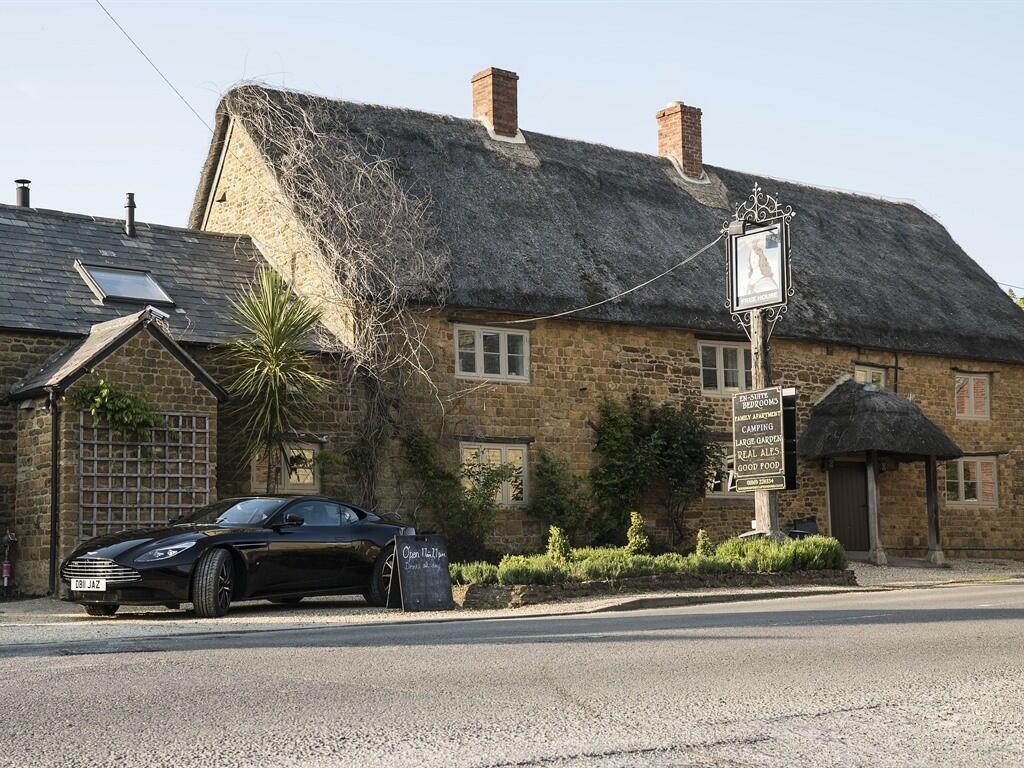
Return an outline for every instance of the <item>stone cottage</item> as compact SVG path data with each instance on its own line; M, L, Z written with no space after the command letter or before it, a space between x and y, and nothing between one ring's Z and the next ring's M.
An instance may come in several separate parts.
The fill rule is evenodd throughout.
M506 485L497 539L510 548L537 546L543 526L524 512L530 501L530 468L541 450L570 459L573 470L583 474L593 461L590 420L602 395L623 397L637 388L659 402L698 398L712 407L723 444L728 443L731 395L750 386L748 343L724 309L725 271L721 249L616 302L561 317L542 318L589 305L651 278L708 243L757 181L799 213L792 229L795 295L770 344L774 382L797 390L799 430L807 425L814 405L846 378L911 399L923 415L947 434L960 456L942 464L928 478L939 490L942 546L953 555L1024 556L1024 410L1024 314L931 216L912 204L765 179L703 163L700 109L677 102L652 115L657 156L534 133L518 125L516 73L489 68L471 79L472 116L459 117L333 100L251 86L234 89L223 98L189 223L199 231L246 233L299 291L332 307L307 234L347 201L348 183L335 158L317 154L317 148L340 142L374 168L385 161L415 199L430 199L437 232L448 250L448 293L443 306L426 298L416 307L427 335L433 392L404 391L402 408L416 410L438 432L452 461L484 455L523 467L520 482ZM895 452L860 450L848 454L801 457L796 490L780 494L782 519L815 518L820 531L837 533L848 549L920 555L928 549L927 463ZM693 521L719 538L748 529L753 513L751 497L734 493L729 460ZM396 504L400 494L387 482L380 484L380 504ZM868 497L876 501L878 532L869 536ZM446 403L443 421L431 407L432 399ZM347 331L343 316L334 324L340 335Z

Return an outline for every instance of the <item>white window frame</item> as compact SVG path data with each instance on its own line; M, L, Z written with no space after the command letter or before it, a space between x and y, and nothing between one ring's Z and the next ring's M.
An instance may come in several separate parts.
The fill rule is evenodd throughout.
M990 374L984 373L976 373L954 372L954 403L954 417L959 420L989 420L991 416L992 384L992 378ZM975 415L975 401L973 381L977 379L984 380L986 384L985 411L983 415ZM966 379L968 383L968 413L962 414L957 411L957 383L958 379Z
M286 456L280 456L276 468L278 475L278 481L275 486L275 492L282 493L305 495L319 495L321 491L321 474L319 465L315 460L321 449L321 444L310 442L296 442L287 446L289 452L294 449L301 450L312 450L314 458L312 469L314 479L313 483L302 483L293 481L290 473ZM263 454L254 458L251 465L251 489L253 493L264 493L266 487L259 477L264 471L266 467L267 457Z
M713 491L710 483L705 494L706 498L717 499L748 500L752 500L752 495L739 493L735 490L736 478L734 467L734 451L731 443L722 443L723 455L722 470L724 474L726 490Z
M511 500L511 481L504 481L501 486L499 504L504 507L526 507L529 502L529 485L528 481L529 471L528 459L529 460L528 448L527 444L507 443L475 442L459 442L459 455L460 465L464 465L466 461L466 453L476 451L479 458L479 451L488 450L501 450L501 464L508 464L507 451L511 449L522 451L521 481L522 485L522 500Z
M453 324L453 344L455 359L455 372L456 378L524 383L530 382L530 335L528 330L509 329L467 324ZM484 373L483 333L497 333L499 340L500 373L495 374ZM460 369L460 358L459 337L460 331L474 332L475 372L465 372ZM520 376L508 373L508 335L523 336L523 368L524 374Z
M945 463L946 481L943 485L943 496L947 504L980 507L997 507L999 503L999 473L997 456L968 456ZM978 498L972 500L964 499L964 464L969 462L977 465L977 481L978 487L977 494ZM993 501L981 501L981 466L984 463L993 465ZM958 499L952 499L948 498L949 464L957 464Z
M698 362L701 391L705 396L730 396L738 392L747 391L752 388L752 370L748 381L745 363L746 356L751 353L749 346L740 343L730 342L698 341ZM742 382L740 387L725 387L725 377L724 356L723 349L737 349L740 374ZM705 348L714 348L716 352L716 363L717 385L714 389L704 387L704 373L703 356Z
M878 366L867 364L854 364L854 381L861 383L874 384L883 388L887 388L887 369L883 366ZM878 375L881 379L880 383L876 383L871 380L873 375ZM858 374L865 376L865 381L858 381Z

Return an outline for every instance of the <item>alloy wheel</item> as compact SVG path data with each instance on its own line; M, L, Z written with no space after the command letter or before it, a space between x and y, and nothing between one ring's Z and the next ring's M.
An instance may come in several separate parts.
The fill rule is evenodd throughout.
M230 566L230 561L225 560L220 569L218 575L217 600L218 608L226 612L230 604L232 593L232 578Z

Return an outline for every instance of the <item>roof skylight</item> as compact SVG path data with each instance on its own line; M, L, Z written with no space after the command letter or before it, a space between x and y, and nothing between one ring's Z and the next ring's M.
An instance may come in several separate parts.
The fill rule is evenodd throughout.
M76 261L76 267L88 285L101 300L124 301L144 303L173 304L174 302L148 271L103 266L89 265Z

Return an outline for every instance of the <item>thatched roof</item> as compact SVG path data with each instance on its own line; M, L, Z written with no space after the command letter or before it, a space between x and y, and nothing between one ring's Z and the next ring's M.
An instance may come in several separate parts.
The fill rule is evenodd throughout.
M875 450L909 460L932 456L942 459L954 459L964 454L939 426L927 418L914 402L889 390L870 384L862 384L847 380L838 385L811 410L809 422L799 439L797 449L800 456L817 458Z
M708 165L709 184L686 183L666 158L524 131L525 145L495 142L475 120L305 96L331 114L334 127L363 142L380 144L412 188L432 194L439 229L451 252L450 306L508 311L530 316L554 313L603 299L652 277L712 240L735 204L747 198L755 180L798 212L792 229L794 296L789 313L776 330L777 335L869 347L1024 363L1024 314L954 241L940 223L913 205L761 178ZM725 250L715 248L689 266L624 299L579 315L582 319L679 327L705 332L736 333L724 304ZM278 93L258 86L243 86L227 93L218 110L216 133L193 206L191 226L202 225L230 116L244 113L247 100ZM280 159L265 158L272 169Z

